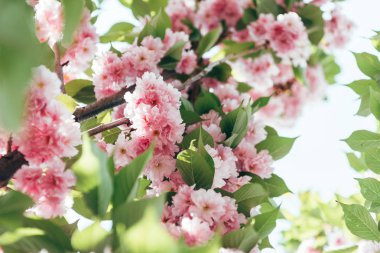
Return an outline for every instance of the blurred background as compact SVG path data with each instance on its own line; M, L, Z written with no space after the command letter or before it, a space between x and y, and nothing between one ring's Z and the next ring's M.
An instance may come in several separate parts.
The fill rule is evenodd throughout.
M297 212L300 204L297 199L297 192L310 190L318 192L325 200L333 198L335 193L348 196L359 191L355 179L358 175L349 165L345 154L350 149L340 140L347 138L354 130L363 129L374 130L378 127L373 116L365 118L355 115L359 107L358 96L344 85L358 79L365 78L356 65L352 52L368 52L376 54L368 38L372 36L374 30L380 30L380 21L379 16L380 0L348 0L340 4L345 14L357 25L347 50L334 52L342 71L338 78L338 83L327 90L327 100L319 103L315 103L306 108L304 113L293 128L278 128L282 136L288 136L292 137L299 136L290 154L275 164L275 173L283 177L294 194L288 194L277 201L282 203L282 207L293 213ZM96 25L99 34L105 33L114 23L124 21L136 23L130 11L123 6L116 0L105 0ZM285 221L280 223L271 237L271 241L277 250L267 250L263 253L277 252L283 252L279 243L281 239L280 231L287 228L289 224Z

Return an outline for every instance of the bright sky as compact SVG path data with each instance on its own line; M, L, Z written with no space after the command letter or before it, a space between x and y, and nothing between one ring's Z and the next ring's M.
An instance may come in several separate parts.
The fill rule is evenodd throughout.
M284 136L299 136L290 154L285 158L275 164L275 173L283 177L293 192L308 190L318 191L324 198L331 198L335 192L345 195L349 195L358 191L355 179L357 175L349 166L344 153L350 149L340 140L349 136L354 130L363 129L373 130L377 127L374 119L355 116L358 106L357 96L348 88L343 85L364 77L357 68L353 55L348 51L335 52L338 62L342 68L342 73L338 79L338 84L328 88L328 101L309 106L294 128L290 129L279 129L280 134ZM372 30L380 30L380 22L378 13L380 9L380 0L348 0L341 4L343 11L356 25L356 30L348 50L355 52L375 52L371 45L370 41L366 39L372 35ZM112 24L123 21L131 21L132 16L129 10L121 6L117 0L105 0L102 9L102 13L98 19L97 28L100 34L105 33ZM282 207L293 211L297 210L298 203L295 196L289 195L281 199ZM279 233L272 235L272 240L275 246L279 240ZM286 227L282 222L279 229ZM276 252L268 249L265 253ZM277 249L277 253L282 253L282 249Z

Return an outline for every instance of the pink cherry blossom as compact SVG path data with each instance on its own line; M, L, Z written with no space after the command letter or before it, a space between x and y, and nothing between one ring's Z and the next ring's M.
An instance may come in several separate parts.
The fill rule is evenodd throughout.
M328 85L322 68L319 64L315 66L309 66L306 70L306 77L308 85L308 89L309 97L313 99L320 99L325 95L327 86Z
M36 29L38 38L42 42L48 41L49 45L52 46L62 38L63 24L63 15L60 1L54 0L39 0L37 4L34 6L35 8Z
M215 149L207 145L205 147L210 156L213 158L215 170L214 179L213 183L212 188L222 188L226 184L225 180L229 179L229 178L238 176L236 165L237 159L233 153L231 148L222 146L223 145L218 145Z
M265 90L273 85L272 77L276 76L279 72L279 71L273 60L272 56L268 54L264 54L264 55L257 57L253 59L249 58L250 59L242 59L238 61L235 67L240 80L249 84L255 88L261 90Z
M269 38L270 44L279 57L283 59L286 62L291 62L295 65L300 66L306 66L306 61L309 57L311 52L310 49L311 45L307 35L306 29L300 18L297 13L291 12L288 13L279 15L274 23L270 27L269 34Z
M190 218L186 217L182 219L181 225L181 229L183 233L185 241L188 245L192 246L205 244L213 235L213 233L210 228L208 223L196 217Z
M172 29L175 31L182 31L188 33L190 32L189 29L182 21L186 19L193 21L194 15L195 1L193 0L170 0L167 5L166 10L167 13L171 19L172 23Z
M248 27L249 34L252 40L259 45L263 45L268 40L269 30L272 24L275 20L274 21L274 16L271 14L260 14L259 18L254 22L251 23Z
M235 156L238 158L238 170L250 172L259 176L263 178L269 178L273 171L272 165L273 161L270 155L267 150L263 150L259 152L255 149L254 145L243 140L239 145L234 151Z
M191 194L191 198L193 202L193 204L189 209L190 214L193 216L199 217L206 221L210 224L214 224L214 222L218 222L224 213L223 206L224 202L220 194L215 192L212 190L198 189L200 190L195 191Z
M195 69L197 65L197 57L193 50L188 50L190 51L184 51L182 54L181 60L178 63L176 67L176 72L183 74L191 74Z
M344 16L340 8L335 8L331 13L331 18L325 22L325 35L326 45L329 50L341 48L345 46L349 42L354 26L353 22L349 20L346 16Z

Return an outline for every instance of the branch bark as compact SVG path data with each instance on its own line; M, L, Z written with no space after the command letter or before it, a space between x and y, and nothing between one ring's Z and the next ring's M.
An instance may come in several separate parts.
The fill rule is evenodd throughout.
M57 75L61 81L61 89L62 93L65 93L64 81L63 70L61 63L61 59L60 50L58 44L54 44L53 49L55 57L55 71Z
M8 182L19 169L24 165L29 164L26 160L24 155L20 152L16 150L3 156L0 160L0 188L5 186L9 183Z
M89 130L88 131L89 136L93 136L100 133L111 129L122 125L126 125L130 126L131 124L130 120L127 118L122 118L109 123L103 124L99 126L93 128Z
M118 93L117 93L108 97L106 97L86 106L79 108L76 109L73 114L75 119L75 121L80 122L95 116L101 112L112 108L125 103L124 96L126 92L130 92L132 93L135 89L136 85L135 84L127 88L127 87L122 88Z

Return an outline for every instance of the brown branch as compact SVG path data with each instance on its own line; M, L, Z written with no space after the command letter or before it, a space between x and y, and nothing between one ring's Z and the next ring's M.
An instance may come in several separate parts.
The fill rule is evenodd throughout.
M7 144L7 154L11 153L12 151L12 147L13 139L12 134L10 134Z
M57 43L55 43L53 47L53 49L55 57L55 71L61 82L61 89L62 93L65 93L64 81L63 70L61 62L61 58L60 51L59 47Z
M111 129L122 125L126 125L130 126L131 124L130 120L127 118L122 118L112 122L100 125L89 130L88 131L89 136L93 136L100 133Z
M191 84L195 83L204 77L215 67L221 64L226 62L240 57L244 57L257 52L263 48L260 47L237 54L232 54L210 64L202 70L195 75L186 80L178 89L181 90L185 89L187 87Z
M79 108L76 109L73 114L77 123L95 116L99 113L117 106L122 104L125 103L124 96L126 92L130 92L132 93L135 89L136 85L135 84L131 86L127 88L127 87L122 88L118 93L112 95L101 99L95 102L83 107Z
M16 150L15 150L1 157L0 162L0 188L6 186L8 182L19 169L24 165L28 164L27 160L26 160L24 155L20 152Z

